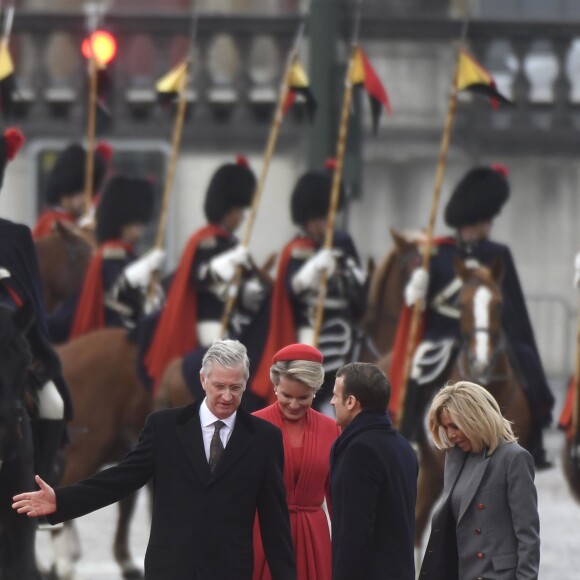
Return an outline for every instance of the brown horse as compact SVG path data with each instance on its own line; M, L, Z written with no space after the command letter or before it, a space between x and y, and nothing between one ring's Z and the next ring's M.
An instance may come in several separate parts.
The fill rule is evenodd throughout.
M369 362L376 362L382 368L388 368L390 364L390 356L404 302L404 288L412 271L417 265L420 259L418 248L418 242L423 238L423 234L419 232L406 232L400 233L391 228L391 235L395 244L393 248L374 271L371 279L366 312L363 321L363 328L365 340L358 360Z
M56 349L62 362L64 376L70 388L75 412L74 421L70 424L71 442L65 450L65 466L60 485L67 485L91 476L106 464L117 461L136 443L139 433L152 406L150 397L137 378L136 369L137 347L128 340L125 329L109 328L90 333ZM120 503L121 514L119 518L114 544L115 557L123 571L124 578L142 578L141 570L133 563L129 550L128 539L128 527L132 506L131 501ZM72 527L69 522L64 529L54 533L57 554L56 569L59 578L70 577L72 570L71 556L78 559L78 554L70 554L70 548L67 544Z
M505 417L513 422L515 434L524 447L531 432L531 410L522 386L511 365L508 347L501 323L501 312L502 296L500 284L503 276L503 263L497 258L491 267L469 267L460 259L456 257L455 268L463 283L460 293L461 316L460 321L461 337L458 352L448 376L450 381L467 380L483 385L496 399ZM432 509L443 488L444 452L436 449L423 428L419 439L420 465L416 514L416 527L415 544L419 547ZM425 393L425 409L434 393Z
M569 486L572 496L580 503L580 439L577 435L576 438L569 439L567 438L562 455L562 463L564 474Z
M35 245L39 265L41 282L43 289L45 309L48 315L53 313L66 299L74 294L82 285L87 268L95 247L93 238L75 226L58 220L53 234L35 241Z

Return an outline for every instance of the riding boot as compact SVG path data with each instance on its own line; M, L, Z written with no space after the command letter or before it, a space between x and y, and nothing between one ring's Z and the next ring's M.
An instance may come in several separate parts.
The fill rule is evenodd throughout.
M66 424L64 420L37 419L32 421L32 425L34 448L34 458L35 472L52 487L57 483L59 477L57 460L59 451L60 451Z
M412 442L417 441L420 422L421 420L421 411L420 407L421 403L420 397L421 391L420 385L415 380L410 380L408 384L404 405L404 409L399 410L399 415L403 410L403 420L399 427L400 433L408 440Z
M527 444L527 448L534 460L536 469L539 471L548 469L553 467L553 462L548 459L547 456L543 441L543 431L540 422L533 422L529 440Z

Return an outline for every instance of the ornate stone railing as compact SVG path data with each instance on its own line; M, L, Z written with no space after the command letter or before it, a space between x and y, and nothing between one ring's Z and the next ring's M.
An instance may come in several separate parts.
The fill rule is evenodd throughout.
M580 115L580 45L575 42L580 33L578 24L556 23L473 21L469 28L470 50L495 74L499 87L513 98L517 106L494 113L484 103L475 102L459 108L456 127L457 139L467 147L480 148L492 147L575 153ZM263 145L285 58L298 24L298 17L203 17L199 19L196 39L194 76L189 95L190 113L184 137L186 144L221 145L235 140L250 147ZM446 18L372 17L361 23L361 38L391 93L395 113L389 122L388 137L437 141L440 132L453 65L453 41L459 37L461 22ZM79 14L20 14L15 19L12 44L19 86L17 120L31 136L82 136L84 126L86 63L80 54L80 43L85 34L84 17ZM103 25L118 39L118 54L110 68L114 86L109 104L115 121L109 133L116 137L168 137L172 115L155 104L154 82L186 53L191 27L190 19L164 15L139 17L110 14ZM292 135L303 134L295 121L285 132L280 146L292 141ZM342 29L343 38L350 37L350 21L344 21ZM299 110L293 120L304 119Z

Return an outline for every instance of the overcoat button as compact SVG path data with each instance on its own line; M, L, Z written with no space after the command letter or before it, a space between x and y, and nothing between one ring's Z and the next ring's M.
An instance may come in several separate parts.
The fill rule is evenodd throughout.
M482 503L478 503L476 507L477 507L478 510L483 510L485 507L486 506Z
M476 555L477 558L479 559L483 559L484 557L484 553L480 552L479 551Z
M477 528L474 530L476 535L481 535L481 529Z

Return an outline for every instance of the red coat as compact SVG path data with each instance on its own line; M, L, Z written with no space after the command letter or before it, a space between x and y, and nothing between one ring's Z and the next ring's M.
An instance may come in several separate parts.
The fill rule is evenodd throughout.
M340 429L333 420L311 409L307 412L306 417L302 463L298 478L295 483L294 455L278 403L277 402L253 414L275 425L282 431L284 444L284 478L290 517L290 521L296 560L297 576L298 580L331 580L332 574L331 566L332 558L329 525L326 514L321 506L325 497L328 503L330 448L340 433ZM266 562L257 519L254 528L254 571L253 580L271 580L272 576Z

